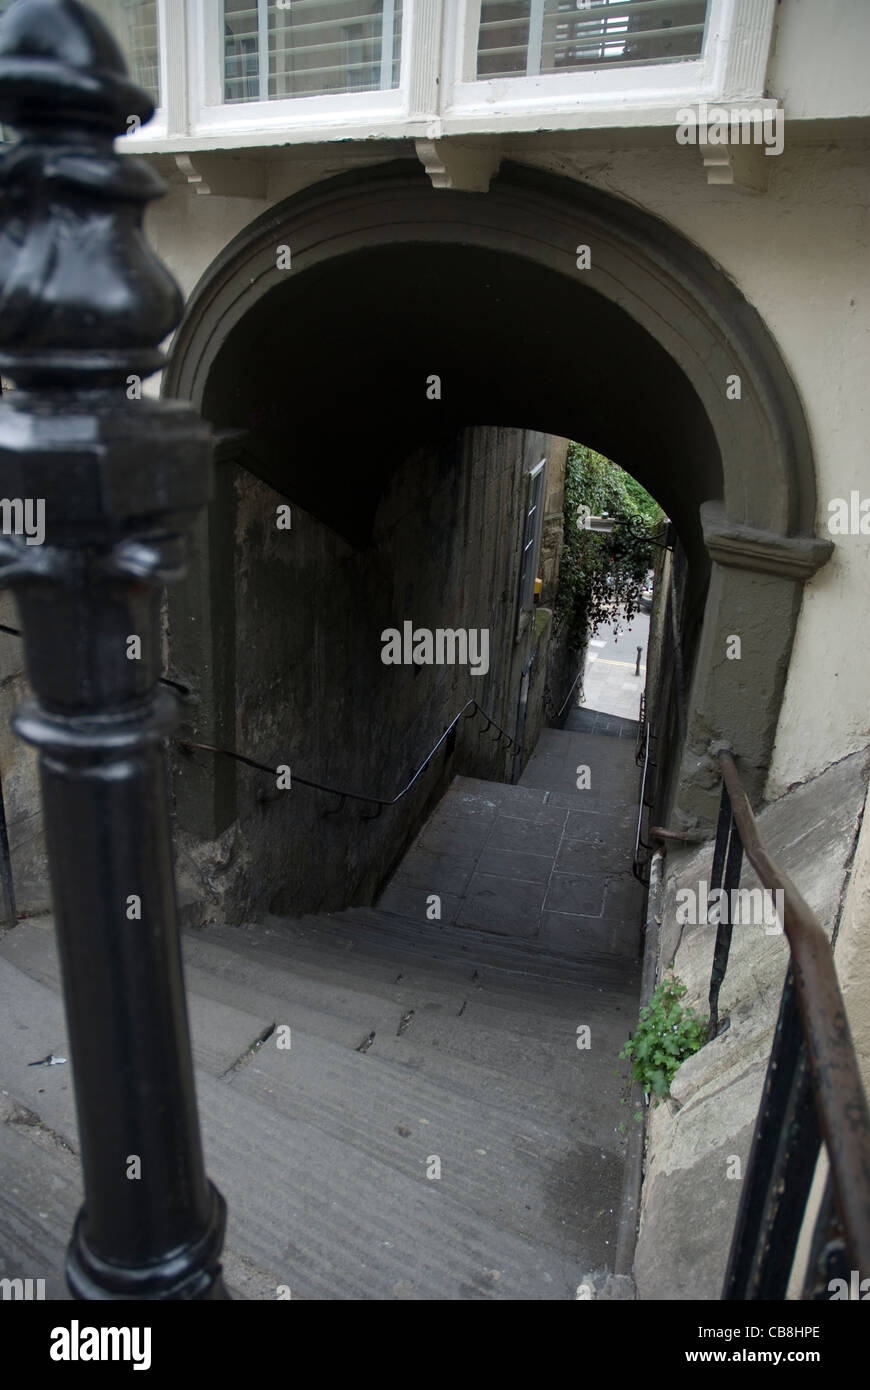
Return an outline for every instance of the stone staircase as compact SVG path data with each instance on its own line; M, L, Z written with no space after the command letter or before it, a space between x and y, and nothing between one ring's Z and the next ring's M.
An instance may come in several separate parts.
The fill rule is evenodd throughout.
M229 1203L226 1274L236 1297L274 1300L280 1285L301 1299L571 1299L586 1272L614 1265L628 1112L624 1066L615 1057L637 1018L639 898L628 900L626 858L636 771L630 739L548 730L517 788L458 778L417 840L377 907L290 922L271 918L244 930L214 925L183 935L185 970L207 1168ZM47 1298L63 1298L62 1253L81 1196L70 1064L30 1066L50 1054L68 1057L51 918L24 921L0 940L0 1015L2 1019L0 1159L6 1178L0 1196L0 1276L45 1278ZM576 783L572 768L610 769L598 795L540 781ZM427 898L441 898L441 920L427 917ZM578 1027L590 1028L590 1047L578 1048Z

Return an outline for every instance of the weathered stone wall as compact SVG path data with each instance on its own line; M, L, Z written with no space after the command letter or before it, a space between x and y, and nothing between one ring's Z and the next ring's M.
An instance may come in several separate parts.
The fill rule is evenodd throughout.
M677 781L679 752L685 732L693 658L696 654L698 631L697 612L693 615L689 600L694 597L697 610L697 596L690 593L688 563L678 536L672 550L654 547L654 597L647 647L646 699L645 711L654 739L651 746L655 770L650 777L653 805L650 824L668 825Z
M536 664L533 674L536 683L530 708L540 711L540 723L562 726L579 698L581 681L576 678L584 665L587 639L578 647L568 641L564 626L556 617L556 610L564 535L565 476L569 440L555 437L551 443L545 492L540 561L538 571L542 581L541 604L543 609L551 609L549 638L546 649L546 660Z
M294 506L290 532L276 529L276 507L286 501L243 470L234 470L235 571L236 722L233 748L269 765L288 764L293 774L373 796L392 797L402 786L466 700L473 696L511 733L516 729L522 669L532 656L523 745L529 757L545 717L551 630L548 612L540 608L515 636L526 472L549 450L548 436L510 429L479 429L460 436L449 446L421 450L407 461L381 502L372 545L357 551L328 527ZM234 763L238 816L217 841L204 842L175 825L180 899L188 921L219 913L237 920L256 909L296 912L369 901L427 812L455 773L509 779L515 756L485 733L480 719L464 722L400 806L366 821L375 808L350 801L334 816L337 799L296 785L282 792L267 775ZM18 913L33 914L51 909L35 752L12 734L10 715L28 692L21 639L0 632L0 764ZM479 677L458 666L384 666L380 632L407 619L417 627L489 629L489 671ZM213 754L180 755L172 750L174 776L211 771ZM17 627L14 599L0 594L0 623ZM167 669L183 649L183 634L167 634ZM560 489L558 449L549 476ZM187 728L195 727L195 704L187 705ZM184 677L197 683L182 659Z
M241 469L235 481L235 570L236 749L269 766L288 765L294 775L378 798L396 795L466 701L473 696L510 734L516 727L522 670L535 649L525 740L527 756L537 737L549 625L546 621L517 623L520 555L527 490L525 475L548 451L548 436L512 429L482 428L463 432L446 444L418 449L399 469L381 500L370 545L357 549L313 516L294 506L290 531L276 528L276 509L287 500ZM217 914L236 919L261 910L294 914L370 901L432 805L456 773L504 780L510 777L514 759L479 720L468 719L400 804L368 820L375 808L310 790L297 781L284 791L266 774L237 765L237 817L216 846L198 844L179 834L181 872L203 915ZM489 670L478 676L457 665L384 665L381 633L410 619L415 628L489 630Z
M785 936L758 925L735 925L728 965L720 996L720 1018L730 1017L730 1028L681 1064L671 1088L671 1100L650 1110L640 1228L634 1271L640 1299L719 1299L787 967L788 949ZM771 854L817 914L829 937L837 940L835 959L865 1077L870 1078L866 1016L866 968L854 983L849 968L859 956L857 936L842 907L856 866L855 853L867 789L868 750L862 750L835 764L816 777L794 787L759 813L759 828ZM661 903L651 897L649 922L660 921L656 980L661 980L670 965L688 987L683 1003L706 1016L716 928L708 924L680 926L676 913L676 891L710 882L712 843L699 849L668 851ZM862 868L851 913L866 896L866 871ZM745 863L740 887L758 887L754 872ZM844 920L848 928L841 945L840 932Z
M563 542L565 489L565 473L569 440L554 437L551 442L544 497L544 510L538 571L542 580L541 605L549 605L555 600L558 584Z

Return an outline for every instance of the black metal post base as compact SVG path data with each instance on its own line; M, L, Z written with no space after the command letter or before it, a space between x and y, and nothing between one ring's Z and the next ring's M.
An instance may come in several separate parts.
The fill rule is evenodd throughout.
M212 1211L208 1225L196 1242L172 1252L154 1264L135 1268L121 1268L97 1256L88 1247L85 1235L87 1213L83 1207L76 1220L66 1259L66 1278L74 1298L87 1301L150 1301L183 1300L211 1301L230 1298L222 1279L220 1260L226 1224L226 1205L219 1191L209 1182Z

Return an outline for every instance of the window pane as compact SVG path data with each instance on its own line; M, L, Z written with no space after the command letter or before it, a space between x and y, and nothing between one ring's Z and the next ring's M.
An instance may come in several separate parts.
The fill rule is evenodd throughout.
M518 75L525 75L527 66L530 8L530 0L481 0L481 17L478 53L478 78L489 78Z
M265 0L224 0L224 99L227 103L391 89L399 85L402 0L292 0L287 9Z
M132 79L151 95L156 105L160 104L157 0L86 0L87 5L96 12L113 34L125 57Z
M479 79L550 73L618 65L624 66L685 60L698 57L702 51L708 0L494 0L481 0L477 74Z

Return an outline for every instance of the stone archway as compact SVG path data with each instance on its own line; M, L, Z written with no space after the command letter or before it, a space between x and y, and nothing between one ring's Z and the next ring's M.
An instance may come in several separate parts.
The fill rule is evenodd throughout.
M675 521L693 568L695 598L704 611L690 689L688 728L674 810L685 823L711 818L719 778L706 750L712 737L731 741L752 795L759 796L773 742L804 581L828 558L831 543L814 538L815 486L810 444L800 402L775 343L757 313L703 253L658 220L596 189L507 165L485 195L434 190L416 166L402 163L318 183L270 210L231 242L194 289L165 373L164 393L192 400L217 427L237 433L228 453L342 528L365 527L366 506L390 474L392 445L460 424L514 424L581 439L617 460L654 491ZM212 676L200 714L205 733L218 729L230 695L220 690L221 510L217 505L199 538L211 572L196 574L173 600L174 613L195 615L196 665ZM306 475L304 462L318 444L360 437L374 441L343 498ZM204 829L220 830L231 812L218 773ZM419 386L432 371L444 379L442 399L434 410ZM726 661L726 638L741 635L742 661ZM290 249L290 268L279 268L278 247ZM263 400L279 403L276 415L263 419Z

